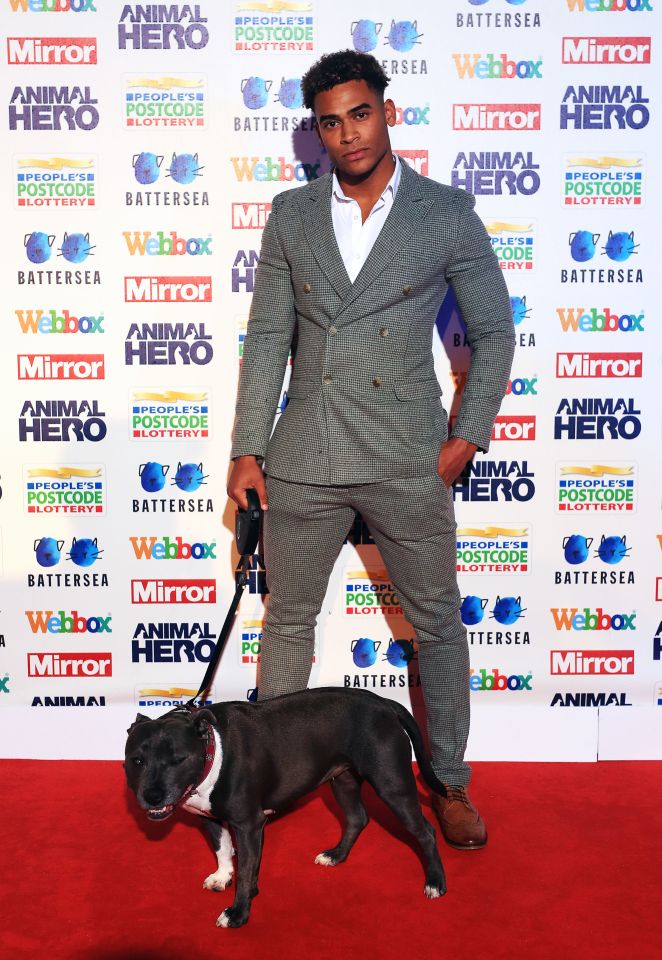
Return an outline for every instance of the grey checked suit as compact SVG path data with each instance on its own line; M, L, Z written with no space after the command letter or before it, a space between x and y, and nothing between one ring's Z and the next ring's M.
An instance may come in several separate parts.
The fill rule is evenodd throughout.
M270 503L265 519L265 556L270 599L262 640L259 696L266 697L306 687L311 667L315 624L334 563L357 509L368 523L418 641L420 668L435 772L444 782L466 784L471 770L462 760L469 726L468 649L460 617L455 568L455 527L451 495L436 473L440 447L449 434L431 347L435 319L450 282L464 317L473 358L453 433L487 451L493 422L506 389L514 347L512 312L505 283L471 195L423 178L402 162L401 180L392 209L355 283L349 281L334 235L331 210L332 175L275 197L264 233L244 350L231 457L252 454L264 459ZM289 351L294 343L294 363L286 407L270 438Z

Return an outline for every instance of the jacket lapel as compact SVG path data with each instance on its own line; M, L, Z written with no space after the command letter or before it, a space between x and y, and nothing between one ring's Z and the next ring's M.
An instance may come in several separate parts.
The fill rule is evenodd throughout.
M346 299L352 286L343 262L334 233L331 208L332 175L330 173L314 182L315 189L310 190L307 197L300 204L305 236L310 249L322 270L342 300Z

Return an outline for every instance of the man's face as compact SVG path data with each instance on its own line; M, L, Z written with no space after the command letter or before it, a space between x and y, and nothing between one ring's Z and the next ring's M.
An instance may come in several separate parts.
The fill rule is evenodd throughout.
M395 108L392 100L383 101L380 95L369 87L365 80L352 80L317 94L314 106L320 138L334 166L349 178L361 180L367 178L386 156L390 160L391 150L388 127L395 124Z

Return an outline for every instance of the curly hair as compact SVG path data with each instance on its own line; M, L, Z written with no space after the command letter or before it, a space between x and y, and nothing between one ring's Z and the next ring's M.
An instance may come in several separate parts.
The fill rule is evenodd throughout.
M347 49L322 56L304 75L301 82L305 108L313 110L316 94L330 89L337 85L356 80L364 80L372 90L382 94L390 81L382 67L373 56Z

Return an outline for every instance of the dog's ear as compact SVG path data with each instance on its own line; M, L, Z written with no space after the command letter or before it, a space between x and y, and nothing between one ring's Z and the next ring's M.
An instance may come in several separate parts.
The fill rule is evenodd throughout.
M127 730L127 733L130 733L137 725L141 723L149 720L150 718L142 714L138 713L135 720Z
M194 720L194 725L198 735L203 735L204 723L205 721L215 727L217 726L217 719L213 712L205 708L195 713Z

